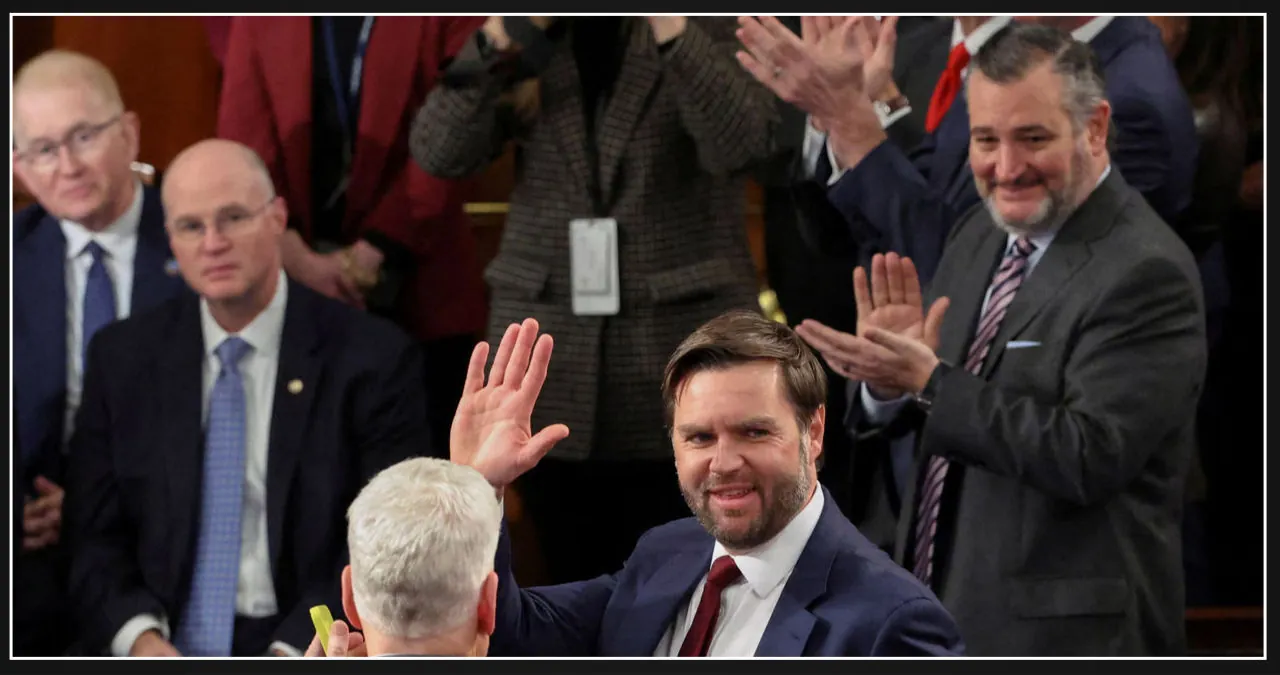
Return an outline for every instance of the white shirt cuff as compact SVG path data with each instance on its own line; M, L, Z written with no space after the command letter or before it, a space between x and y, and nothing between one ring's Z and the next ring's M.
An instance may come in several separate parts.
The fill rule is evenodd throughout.
M142 614L134 617L125 623L112 640L110 647L112 655L118 657L128 657L137 639L144 633L150 630L157 630L166 640L170 639L169 627L164 619L148 614Z
M876 112L880 122L882 129L886 129L912 112L912 107L908 104L886 115L881 110L879 106L876 107Z
M876 426L883 426L889 423L898 413L910 397L905 394L893 400L883 401L876 398L870 393L868 386L863 382L860 393L863 410L869 422Z
M813 125L811 116L806 116L805 132L802 149L804 161L804 178L809 179L816 177L818 164L822 159L822 149L826 141L826 134L817 130Z
M270 646L269 651L278 650L285 653L289 657L299 658L303 657L304 653L295 647L287 643L280 641L273 641Z
M879 107L876 107L876 114L882 128L886 129L891 125L904 117L911 112L911 107L907 105L887 115L883 114ZM827 157L832 169L827 185L831 186L838 182L848 169L840 167L832 150L830 144L826 144ZM813 171L810 175L811 178L817 171ZM824 142L827 135L823 134Z

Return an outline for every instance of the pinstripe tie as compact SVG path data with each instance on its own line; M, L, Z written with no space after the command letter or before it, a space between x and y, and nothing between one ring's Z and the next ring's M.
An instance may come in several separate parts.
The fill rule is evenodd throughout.
M1029 256L1036 248L1026 237L1019 237L1006 255L991 284L991 292L966 359L965 369L974 375L979 373L1009 306L1025 275ZM938 515L949 462L941 456L934 455L930 457L917 503L913 568L914 574L927 585L932 583L934 548Z
M229 337L215 349L222 367L211 392L204 457L201 507L197 553L188 602L183 612L174 645L186 656L229 656L231 652L235 614L235 603L240 561L242 492L245 478L245 395L242 380L236 366L250 349L250 344L237 337Z

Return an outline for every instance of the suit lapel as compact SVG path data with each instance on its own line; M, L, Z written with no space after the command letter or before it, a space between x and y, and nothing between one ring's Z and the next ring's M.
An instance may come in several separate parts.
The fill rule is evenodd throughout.
M29 287L29 291L14 294L17 330L26 332L28 341L25 347L31 351L22 357L25 363L14 363L15 369L29 373L35 381L28 394L43 398L42 394L55 395L62 399L66 396L68 334L67 327L66 242L56 217L46 216L22 245L26 252L13 258L15 284ZM24 429L22 452L26 462L36 461L41 453L42 440L48 435L42 429ZM60 416L49 423L58 431L54 436L60 446L64 429L64 419Z
M1033 271L1018 290L1011 302L983 365L983 377L988 376L997 365L1009 340L1017 336L1068 283L1091 257L1089 242L1101 235L1112 226L1122 204L1118 187L1125 185L1114 166L1111 174L1066 221Z
M623 634L624 643L619 646L619 653L648 656L653 654L659 642L670 627L680 608L688 602L694 589L710 568L710 556L714 544L709 535L699 539L698 546L673 556L655 572L653 576L636 591L636 604L628 611L623 623L629 630Z
M810 606L826 593L830 571L837 553L833 543L845 537L836 527L840 513L829 491L820 486L824 493L823 511L815 528L808 540L785 586L757 648L755 656L791 657L804 656L807 643L817 619L809 610Z
M1006 235L991 223L990 218L984 211L977 216L982 222L971 225L985 230L971 255L965 258L976 261L974 267L985 270L985 274L963 273L958 277L947 280L946 293L934 293L935 296L947 295L951 302L944 318L940 336L939 357L962 368L967 349L976 329L983 302L994 271L1002 255L1006 242Z
M287 186L287 194L299 196L288 204L291 214L296 214L302 223L311 223L311 170L312 78L312 30L310 17L278 17L257 26L256 44L265 54L261 61L265 85L279 131L292 130L288 138L279 138L282 155L272 170L277 183ZM274 175L278 171L284 175Z
M203 472L204 438L202 401L203 395L204 340L201 328L198 300L194 293L185 293L181 304L177 307L164 352L158 360L160 376L157 380L159 416L158 446L163 453L168 479L170 501L168 507L172 529L169 535L171 564L167 569L176 570L188 569L198 527L199 507Z
M133 313L153 307L174 294L173 290L182 284L173 261L165 232L163 211L157 194L151 188L144 188L144 199L140 221L135 259L131 305Z
M277 378L273 394L273 406L270 427L267 472L267 527L271 566L275 571L283 547L285 512L297 465L301 454L311 408L322 374L322 362L318 352L319 342L318 337L324 330L314 319L313 296L297 284L289 280L287 304L278 361Z
M376 192L384 179L383 174L393 139L400 138L398 131L404 126L404 116L410 108L410 96L416 92L415 79L419 76L422 59L420 49L426 24L421 17L386 17L375 20L368 46L362 77L357 138L352 163L351 181L348 188L348 212L352 218L373 206L378 196Z
M630 141L633 130L649 105L649 100L662 72L661 62L652 32L632 18L626 18L629 30L628 47L603 115L595 123L597 144L599 149L599 167L603 198L606 204L611 203L616 186L618 168Z
M571 174L585 194L590 184L590 166L586 145L586 122L582 107L583 101L579 73L571 50L562 42L558 46L541 78L542 93L540 97L541 112L560 146Z

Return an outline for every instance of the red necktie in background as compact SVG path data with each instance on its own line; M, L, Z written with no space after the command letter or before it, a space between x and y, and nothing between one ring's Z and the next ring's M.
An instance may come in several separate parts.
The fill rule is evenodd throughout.
M950 54L947 66L939 79L932 96L926 119L926 131L930 133L935 131L961 89L963 85L962 73L969 63L970 57L963 41L954 47Z

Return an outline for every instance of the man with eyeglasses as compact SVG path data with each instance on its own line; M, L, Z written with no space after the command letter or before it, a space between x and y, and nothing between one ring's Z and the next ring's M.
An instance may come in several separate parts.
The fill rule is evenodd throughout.
M106 324L155 305L172 296L183 286L179 276L168 273L171 255L163 229L164 217L158 192L141 184L130 169L139 151L139 118L124 107L112 74L98 61L74 52L55 50L37 56L17 71L13 91L14 173L37 202L14 215L13 290L14 307L13 388L15 421L24 429L13 457L16 484L22 493L21 546L15 557L14 594L16 613L14 652L23 656L61 655L69 646L61 615L65 607L65 547L60 546L66 445L80 398L84 351L97 330Z
M70 590L86 651L124 656L221 656L302 655L314 632L308 609L320 604L341 608L340 576L347 559L345 509L371 475L406 458L430 453L420 348L396 325L326 297L289 278L282 269L280 244L289 213L260 157L244 145L214 138L182 151L169 167L162 190L168 235L180 272L192 290L148 312L107 327L93 340L87 360L84 396L71 446L66 516L71 552Z

